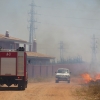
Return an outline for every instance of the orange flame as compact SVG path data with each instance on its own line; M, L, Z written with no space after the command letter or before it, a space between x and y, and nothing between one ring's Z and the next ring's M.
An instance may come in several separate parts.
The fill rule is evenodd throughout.
M90 81L94 81L94 82L99 80L100 82L100 74L95 75L93 79L91 77L88 73L83 74L81 75L83 78L85 83L89 83Z
M90 82L92 79L89 74L85 73L86 74L82 74L82 76L85 82L86 83Z
M95 76L95 80L100 80L100 74L98 74Z

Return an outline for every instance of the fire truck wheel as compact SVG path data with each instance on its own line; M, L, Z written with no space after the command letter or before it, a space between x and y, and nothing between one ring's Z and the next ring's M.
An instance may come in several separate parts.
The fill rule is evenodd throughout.
M27 81L25 81L25 88L27 88Z
M19 80L18 85L18 90L21 90L21 82Z
M18 84L18 90L21 90L21 86L22 85Z
M22 90L25 90L25 83L23 83L22 88Z

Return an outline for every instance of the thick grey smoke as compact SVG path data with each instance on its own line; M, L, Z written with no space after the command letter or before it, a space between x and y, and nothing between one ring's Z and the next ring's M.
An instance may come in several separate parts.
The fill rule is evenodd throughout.
M36 21L42 22L39 24L35 24L37 28L36 33L38 48L38 52L46 54L57 57L58 60L60 56L59 44L61 40L62 42L63 40L65 50L64 51L64 58L73 57L78 55L82 56L83 60L86 61L91 61L91 46L93 33L98 38L98 42L97 57L99 62L100 55L99 51L100 49L99 44L100 40L99 42L100 35L99 34L100 30L99 25L100 27L100 16L99 11L100 13L100 6L99 8L100 2L99 0L52 0L34 0L36 5L42 7L35 7L35 11L42 15L37 15L34 17L38 20ZM29 4L30 4L32 0L1 0L0 3L0 10L1 14L0 19L0 27L2 27L0 31L1 34L4 34L6 30L9 30L9 34L15 37L23 39L28 41L29 39L29 30L27 29L29 16L28 13L30 11L30 7Z
M54 55L59 58L59 49L56 47L59 47L59 42L62 41L66 44L65 47L66 49L64 53L65 57L66 58L70 56L73 57L78 55L82 56L85 61L91 61L92 52L91 47L93 33L95 36L99 38L100 37L99 32L99 16L100 16L98 12L99 12L100 7L98 6L99 2L100 1L88 0L67 0L68 1L62 0L64 1L58 0L59 2L59 3L56 1L50 1L45 3L49 3L49 7L48 9L44 10L44 14L45 19L43 23L40 23L43 25L41 31L38 32L38 37L39 37L41 33L41 37L43 37L42 44L44 44L41 48L49 48L44 50L49 53L48 54ZM47 5L43 5L46 7L48 7ZM44 43L48 44L49 45L44 45L46 44ZM96 55L99 55L99 51L98 54ZM44 22L44 26L43 24ZM48 10L49 9L49 12ZM39 39L38 40L39 42ZM99 45L98 46L99 48Z

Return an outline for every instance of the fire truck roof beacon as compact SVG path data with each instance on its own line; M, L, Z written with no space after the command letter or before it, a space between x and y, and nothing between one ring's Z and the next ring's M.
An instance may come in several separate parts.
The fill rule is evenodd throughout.
M19 51L25 51L24 47L20 47L16 50Z

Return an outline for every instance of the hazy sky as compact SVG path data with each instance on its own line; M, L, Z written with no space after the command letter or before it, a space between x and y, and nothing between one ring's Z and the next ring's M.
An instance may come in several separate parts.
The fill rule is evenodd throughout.
M60 51L59 49L60 45L60 41L63 41L64 45L64 57L65 59L69 57L74 57L78 55L82 56L83 60L86 61L91 61L92 52L91 48L92 44L92 37L94 33L97 40L97 58L99 62L100 60L100 34L100 0L34 0L35 4L36 5L41 7L35 7L35 11L41 15L35 15L35 19L39 22L42 22L40 23L35 23L35 24L37 28L35 32L38 46L38 52L45 54L49 54L48 55L57 57L58 60L60 56ZM27 13L29 13L31 8L30 8L29 4L31 4L32 0L0 0L0 28L1 26L0 32L1 34L5 34L5 30L9 30L9 34L14 37L29 41L29 29L27 28L29 25L28 20L30 19L30 15Z

